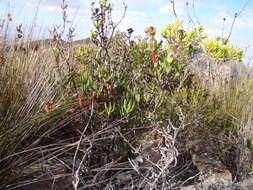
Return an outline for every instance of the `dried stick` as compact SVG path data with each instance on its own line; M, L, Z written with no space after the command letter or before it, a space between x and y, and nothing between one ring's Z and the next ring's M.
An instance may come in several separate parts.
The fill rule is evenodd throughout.
M175 0L171 0L173 13L176 18L177 20L178 18L176 11L175 4Z
M89 125L93 115L94 111L94 102L92 101L91 107L91 111L89 119L83 131L82 132L81 136L78 142L77 146L73 159L73 164L72 173L75 177L75 180L73 182L74 189L77 190L80 178L79 180L79 172L81 168L83 161L84 163L85 155L83 157L79 165L77 170L75 172L75 166L78 153L79 152L81 143L84 137L84 133L85 133ZM88 148L88 152L91 149L92 145Z

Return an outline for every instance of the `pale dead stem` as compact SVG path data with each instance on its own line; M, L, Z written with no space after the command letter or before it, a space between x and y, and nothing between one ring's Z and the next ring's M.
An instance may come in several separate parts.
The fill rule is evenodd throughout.
M191 166L192 162L187 162L184 167L180 166L179 170L180 170L177 174L173 174L168 180L165 180L165 177L172 174L171 168L175 167L177 164L177 157L179 153L175 146L177 135L187 126L191 124L187 122L186 123L186 119L180 107L177 107L178 115L180 122L181 122L179 126L175 126L172 122L170 118L168 118L168 126L164 127L160 126L153 130L157 130L161 137L158 143L159 144L152 148L160 152L161 157L158 162L154 162L148 157L144 160L142 159L143 155L141 155L143 151L139 148L135 148L119 130L117 131L124 140L131 148L135 154L140 154L134 159L128 159L128 162L132 168L137 174L137 178L141 177L143 179L136 184L135 188L140 189L143 187L153 189L161 188L161 186L158 187L158 181L162 183L162 188L171 188L175 186L175 184L168 184L176 178L174 177L181 175ZM177 185L181 186L191 180L197 177L200 174L198 173L195 175L190 177L184 181ZM146 172L143 172L144 167L146 170ZM146 167L145 164L149 164Z
M80 170L84 161L86 157L87 153L89 153L89 152L92 147L93 146L91 141L90 140L90 145L88 149L85 151L85 155L83 155L82 159L77 169L75 171L76 166L75 166L76 164L78 152L80 151L80 146L82 141L84 137L84 135L86 131L89 126L91 120L94 112L94 101L92 101L91 107L91 111L90 116L86 125L84 129L81 134L81 136L78 142L77 143L77 147L73 158L73 162L72 173L75 179L74 178L73 185L74 189L77 190L79 183L80 180L79 175Z

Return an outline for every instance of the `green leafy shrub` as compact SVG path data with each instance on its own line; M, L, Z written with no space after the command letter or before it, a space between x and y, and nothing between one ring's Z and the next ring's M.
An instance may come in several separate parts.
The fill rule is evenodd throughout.
M243 51L241 49L237 48L233 48L232 45L225 44L218 39L220 38L216 38L214 39L206 39L203 41L203 45L208 54L209 55L216 60L221 61L225 61L230 60L228 61L242 62L243 55Z

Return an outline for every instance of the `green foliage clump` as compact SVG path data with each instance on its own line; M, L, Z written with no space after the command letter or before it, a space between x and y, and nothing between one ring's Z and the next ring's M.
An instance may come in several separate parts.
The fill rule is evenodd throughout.
M167 43L165 47L166 50L174 53L181 52L185 54L183 55L189 55L199 50L200 50L201 41L207 37L203 32L204 28L203 26L199 26L196 28L190 31L186 31L182 29L182 22L178 20L173 24L169 24L166 28L161 31L161 36L165 39Z
M210 56L216 60L221 61L228 61L228 60L237 62L241 62L243 57L243 52L242 50L238 48L234 48L233 46L220 41L219 38L214 38L216 39L207 39L203 40L203 45L205 49L209 56Z
M166 39L167 43L166 45L166 49L174 53L180 51L186 55L190 55L197 52L201 52L201 48L205 48L203 54L207 54L214 59L220 61L234 61L241 62L243 57L243 51L238 48L234 48L233 46L226 43L219 38L210 39L204 32L204 27L200 25L192 30L190 31L186 31L182 29L182 22L178 20L175 24L170 24L163 30L161 32L162 37Z

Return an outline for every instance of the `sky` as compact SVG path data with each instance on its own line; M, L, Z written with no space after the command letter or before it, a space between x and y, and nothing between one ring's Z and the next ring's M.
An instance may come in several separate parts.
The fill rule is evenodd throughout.
M205 26L205 31L210 37L221 36L228 36L233 20L235 13L239 10L243 10L235 22L230 41L235 47L240 47L245 51L246 57L243 62L253 62L250 58L253 53L253 0L175 0L176 12L179 19L183 20L185 29L190 29L199 24ZM0 0L0 19L3 19L7 13L11 13L13 20L11 27L14 31L16 26L22 23L28 31L30 26L35 26L34 34L34 38L45 38L49 37L49 31L53 26L62 24L62 16L60 7L62 0ZM119 30L123 31L129 28L133 28L135 36L144 35L144 29L148 26L153 26L157 28L157 38L160 38L159 33L166 25L175 21L175 18L173 14L171 0L123 0L127 5L127 10L125 18L119 26ZM99 0L66 0L68 7L67 11L70 22L69 25L75 28L75 39L81 39L89 37L90 30L94 29L90 18L91 13L90 9L92 1L97 2ZM122 0L108 0L113 6L113 17L115 21L119 20L123 13L123 5ZM225 24L222 18L226 18ZM188 1L188 6L185 5Z

